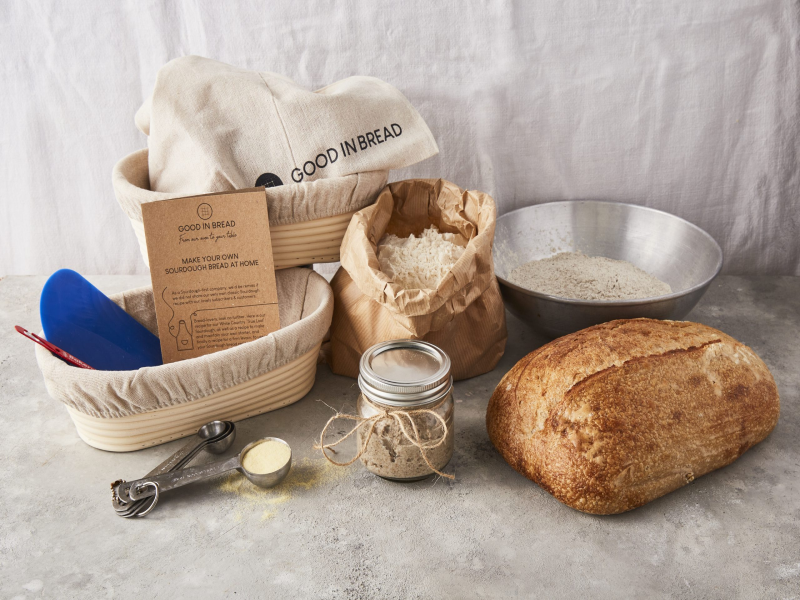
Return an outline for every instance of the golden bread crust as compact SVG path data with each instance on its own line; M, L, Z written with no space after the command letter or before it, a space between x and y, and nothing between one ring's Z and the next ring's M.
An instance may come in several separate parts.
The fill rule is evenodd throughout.
M719 331L697 323L635 319L608 322L559 338L524 357L506 374L496 388L487 408L487 427L491 441L511 466L571 507L592 514L613 514L633 509L678 488L704 474L733 462L746 450L766 437L778 421L779 399L774 379L765 364L751 349Z

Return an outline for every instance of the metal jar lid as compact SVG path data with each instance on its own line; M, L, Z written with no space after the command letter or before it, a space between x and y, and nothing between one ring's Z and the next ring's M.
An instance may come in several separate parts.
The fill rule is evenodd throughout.
M452 389L451 364L449 356L435 345L419 340L394 340L374 345L365 352L360 360L358 381L361 391L368 399L385 405L397 407L411 407L431 403L444 397Z

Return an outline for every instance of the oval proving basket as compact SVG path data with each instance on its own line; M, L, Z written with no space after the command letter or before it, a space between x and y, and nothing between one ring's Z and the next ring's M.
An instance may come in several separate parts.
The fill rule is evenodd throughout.
M330 326L333 309L333 296L329 285L323 278L309 269L294 268L276 273L281 329L257 340L202 357L135 371L92 371L71 367L42 348L36 352L49 394L66 404L80 437L91 446L104 450L122 452L149 447L195 433L199 427L212 420L239 420L283 407L304 397L314 384L319 348ZM110 298L151 331L157 332L152 292L149 286L114 295Z
M274 264L277 270L307 264L338 261L341 242L353 213L373 203L387 182L389 171L373 171L336 178L322 179L311 182L267 188L267 197ZM148 149L142 149L123 158L115 166L112 173L112 182L117 200L129 219L137 237L144 262L149 264L141 213L141 203L183 197L191 194L150 191ZM212 192L230 191L232 187L222 184Z

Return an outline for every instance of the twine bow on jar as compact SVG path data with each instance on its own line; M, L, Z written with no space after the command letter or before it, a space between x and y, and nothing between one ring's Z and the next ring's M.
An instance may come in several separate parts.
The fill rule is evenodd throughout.
M337 466L349 466L358 460L364 453L374 432L376 425L384 419L394 420L409 443L418 448L427 466L435 473L443 477L454 480L454 475L443 473L433 466L428 458L426 452L437 448L446 442L449 429L444 418L434 410L436 407L407 410L387 410L372 403L368 403L378 412L370 417L363 417L338 412L329 419L322 431L319 444L315 444L314 448L320 450L328 461ZM347 462L338 462L329 456L327 449L336 454L335 447L357 432L366 425L370 426L366 438L355 456ZM422 415L431 415L440 423L442 434L438 439L425 442L421 439L418 425L413 417ZM330 425L338 419L344 419L356 421L356 425L346 434L336 441L328 444L324 443L326 433ZM410 423L410 431L406 426Z

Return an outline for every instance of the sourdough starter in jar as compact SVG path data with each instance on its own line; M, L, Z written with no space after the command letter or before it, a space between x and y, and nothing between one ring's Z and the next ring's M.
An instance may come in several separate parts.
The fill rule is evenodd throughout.
M434 344L416 340L395 340L378 344L365 351L360 363L358 413L362 419L368 419L383 412L396 413L403 424L402 428L397 418L386 416L377 421L369 439L370 423L359 428L359 448L364 448L361 460L368 470L386 479L408 481L421 479L443 469L451 459L454 445L452 379L450 372L450 358ZM424 452L412 442L412 438L425 447Z

